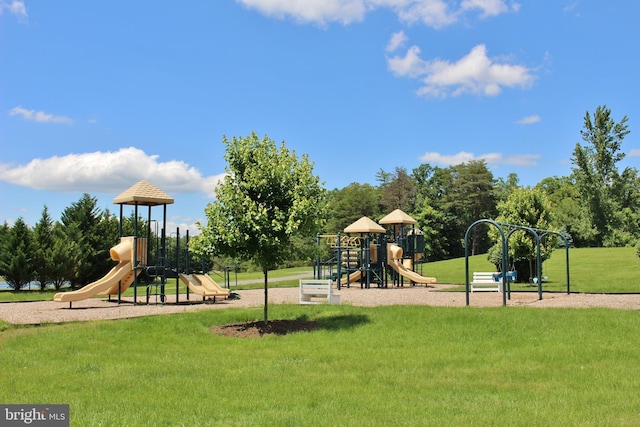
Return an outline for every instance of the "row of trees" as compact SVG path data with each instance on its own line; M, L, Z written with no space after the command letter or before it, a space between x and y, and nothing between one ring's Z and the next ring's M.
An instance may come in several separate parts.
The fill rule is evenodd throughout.
M64 210L59 221L53 221L45 205L41 218L32 230L20 217L11 228L5 223L0 229L0 274L10 286L17 290L32 281L37 281L42 289L49 285L59 289L63 284L68 283L75 287L89 283L102 275L112 267L109 256L109 249L117 242L119 222L108 211L102 212L97 208L97 200L86 193L80 200Z
M426 236L426 259L432 261L464 256L463 238L468 226L479 218L492 218L503 222L568 232L577 246L617 246L638 244L640 240L640 176L636 168L628 167L620 172L619 163L624 157L621 147L622 140L629 133L626 116L618 124L612 119L610 110L602 105L591 116L587 111L581 133L585 145L576 144L572 158L573 172L570 176L546 178L534 187L520 187L516 173L496 180L483 161L474 161L444 168L423 164L409 172L401 167L390 172L379 170L376 185L354 183L327 193L312 172L313 165L305 155L300 159L283 145L279 148L267 137L260 139L257 135L224 141L227 145L228 178L216 189L217 199L204 210L210 224L204 225L199 247L201 255L251 260L264 272L294 258L308 258L316 231L335 233L365 215L377 220L398 207L415 218ZM117 241L119 221L110 212L97 210L95 198L85 194L80 200L65 210L60 221L53 223L45 207L41 221L32 230L20 219L11 227L0 227L0 274L17 289L30 280L57 286L69 281L73 286L81 286L101 277L111 265L107 251ZM487 228L475 227L470 240L472 254L489 253L496 258L495 239ZM532 244L524 234L511 241L513 260L530 258ZM552 250L544 248L543 258Z
M506 222L568 232L576 246L628 246L640 243L640 175L635 167L618 168L625 155L621 150L622 139L629 133L626 115L619 123L614 121L608 108L601 105L592 116L587 112L584 119L584 128L581 132L584 144L577 143L572 154L572 175L546 178L531 188L520 186L517 174L512 173L505 179L495 179L483 161L474 161L444 168L423 164L409 172L403 168L397 168L392 172L381 171L377 174L378 186L354 183L344 188L330 192L328 230L339 231L364 214L377 220L398 207L414 217L427 237L427 258L432 261L458 257L464 255L463 238L468 226L479 218L499 218ZM486 229L478 228L471 237L471 253L485 253L492 245L493 240Z

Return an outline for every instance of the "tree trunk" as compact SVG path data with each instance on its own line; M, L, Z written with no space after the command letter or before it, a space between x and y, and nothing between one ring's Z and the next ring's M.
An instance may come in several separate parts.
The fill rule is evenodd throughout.
M263 269L264 279L264 321L265 325L268 324L268 271L267 269Z

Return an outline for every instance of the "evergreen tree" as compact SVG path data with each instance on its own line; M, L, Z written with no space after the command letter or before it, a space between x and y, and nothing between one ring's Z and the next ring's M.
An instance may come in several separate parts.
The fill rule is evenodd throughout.
M32 256L33 252L32 232L24 221L20 216L8 231L2 232L5 234L2 244L2 254L0 257L0 275L2 275L9 286L15 290L20 290L33 279L33 260Z
M467 228L475 221L482 218L492 218L495 214L496 201L493 184L494 180L484 161L473 161L445 168L441 168L422 165L413 171L414 180L418 185L417 198L420 202L419 209L423 209L426 206L437 211L438 217L442 223L441 232L437 237L441 242L431 245L440 249L442 259L459 257L464 255L463 241ZM471 237L472 253L484 253L489 249L490 244L485 227L475 227ZM414 215L419 217L423 214L418 210Z
M382 170L377 174L377 178L380 183L381 195L381 199L380 203L385 214L389 213L396 209L400 209L406 212L411 212L415 209L416 197L417 192L415 183L411 176L409 176L405 168L396 167L394 173L387 173Z
M60 222L56 222L53 227L52 234L53 245L51 253L52 266L50 266L50 275L51 282L57 291L65 284L72 281L77 277L76 268L81 263L82 255L82 251L81 247L77 242L81 240L80 233L76 224L72 224L65 228Z
M79 200L64 210L61 216L61 221L68 230L68 236L74 239L75 244L79 246L81 256L75 268L76 276L70 280L72 287L80 287L90 283L103 276L113 266L109 254L109 250L117 241L117 231L113 236L113 229L103 222L112 218L107 214L103 214L97 207L97 199L85 193ZM75 229L71 232L70 227L75 224Z
M44 290L48 284L53 282L52 268L54 268L53 251L54 244L53 233L53 220L49 214L47 206L45 205L40 219L33 230L33 236L34 250L33 254L34 280L38 281L41 290Z

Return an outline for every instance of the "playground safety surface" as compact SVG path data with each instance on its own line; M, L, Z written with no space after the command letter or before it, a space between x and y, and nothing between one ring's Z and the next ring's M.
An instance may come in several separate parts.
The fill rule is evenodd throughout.
M153 296L148 306L142 297L138 297L138 304L134 305L132 298L124 298L122 304L102 298L92 298L74 303L70 309L69 304L49 301L0 303L0 319L13 324L35 324L58 323L93 320L105 320L216 309L258 307L264 304L264 289L242 290L235 291L241 298L236 299L209 301L202 301L201 297L191 296L191 301L187 304L185 295L180 295L180 302L175 304L175 295L167 294L166 304L161 304ZM446 291L453 286L447 285L431 285L427 287L421 286L414 286L362 289L358 285L336 291L341 297L341 304L368 307L386 305L418 305L464 307L466 303L466 293ZM507 306L552 307L582 308L601 307L619 309L640 310L640 294L589 294L543 293L543 299L539 300L537 292L511 292L511 299L507 301ZM279 304L284 303L297 304L299 300L299 288L272 288L268 290L269 304ZM503 305L502 294L495 292L479 292L470 294L470 307L498 307Z

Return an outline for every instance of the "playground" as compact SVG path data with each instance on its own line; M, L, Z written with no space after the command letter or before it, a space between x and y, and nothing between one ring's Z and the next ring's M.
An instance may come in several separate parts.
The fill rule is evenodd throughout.
M352 284L359 284L359 287L369 289L373 286L380 288L412 286L419 284L427 286L438 283L436 278L423 275L425 241L423 233L414 226L418 222L399 208L380 219L378 223L365 216L356 221L337 234L318 234L317 239L317 246L324 249L325 257L318 256L314 264L314 279L330 279L338 290L344 287L350 288Z
M127 318L213 309L258 307L263 304L263 290L237 290L235 299L230 299L229 278L225 277L225 286L221 286L205 271L195 271L190 266L188 232L180 248L180 229L175 231L174 247L169 247L164 229L157 230L153 238L150 228L140 227L135 223L133 236L120 236L119 243L110 249L110 255L116 265L100 279L77 290L57 293L52 301L0 304L0 319L15 324L38 324L103 319ZM377 223L364 216L338 233L317 235L317 244L325 250L314 262L312 278L330 283L338 303L366 307L389 305L465 306L470 303L468 282L465 292L460 292L460 285L439 284L437 279L427 275L429 265L424 262L424 235L415 227L416 221L401 210L395 210ZM544 292L538 285L538 292L510 292L490 273L473 272L473 280L467 265L467 282L472 279L471 288L487 284L496 292L474 292L472 306L487 307L506 305L506 294L510 305L537 307L604 307L640 310L640 295L609 295ZM120 206L121 224L124 206L132 206L138 219L140 207L148 207L148 225L161 223L152 219L152 207L161 205L165 224L167 207L174 200L148 181L141 181L115 198L113 202ZM273 288L269 292L269 304L296 304L300 302L298 288ZM142 271L146 273L148 283L139 283ZM537 230L526 229L531 233L537 236ZM567 251L567 284L568 280L568 255ZM133 291L123 294L131 286ZM498 227L508 226L493 222ZM508 240L504 238L505 252ZM299 279L312 277L303 275Z
M180 229L175 232L175 248L168 247L166 224L167 206L174 203L174 199L148 181L142 180L114 198L113 202L118 205L120 214L119 243L110 249L110 257L117 264L101 278L79 289L56 293L53 300L58 303L68 303L69 309L96 296L103 296L120 304L128 302L135 306L141 303L148 305L153 303L170 304L190 303L194 301L193 296L199 296L204 301L224 301L230 298L229 282L225 276L226 288L217 283L202 266L201 272L190 267L189 236L187 231L185 248L180 248ZM402 211L397 209L376 223L367 217L363 217L344 229L344 235L318 235L317 243L326 247L329 259L318 258L314 266L314 279L330 279L338 290L345 286L350 289L352 283L359 282L361 288L370 289L374 284L379 288L398 287L435 284L438 279L421 275L425 245L423 233L414 226L418 222ZM133 236L123 236L124 206L133 207ZM140 280L146 276L145 294L141 302L138 295ZM162 220L152 218L152 207L162 207ZM146 223L140 219L140 210L143 206L148 208ZM131 286L134 298L124 298L124 294ZM171 299L169 289L174 278L175 293ZM186 294L181 297L180 284L186 287ZM151 229L151 223L156 223L155 235ZM90 308L85 303L79 307Z
M139 282L143 272L146 279L144 302L147 306L153 302L164 304L169 302L167 294L170 279L174 279L175 287L174 304L191 302L193 296L199 296L203 301L210 300L214 302L230 298L230 291L221 286L204 271L191 268L189 252L189 232L186 233L186 247L180 248L180 228L175 231L175 247L169 248L166 229L167 205L174 204L174 199L146 180L142 180L114 198L113 202L119 206L120 216L119 243L110 249L110 257L117 264L101 278L77 290L56 293L53 299L59 303L68 303L70 309L79 303L95 296L105 296L110 300L114 299L119 303L129 302L137 306L140 302L138 296ZM124 206L133 206L134 212L133 236L123 236ZM146 227L140 225L139 208L148 207ZM163 220L152 219L152 207L163 207ZM133 288L133 298L127 299L122 296L129 287ZM180 282L186 287L186 295L180 300ZM153 222L156 226L155 234L150 230ZM162 228L158 229L160 223Z

